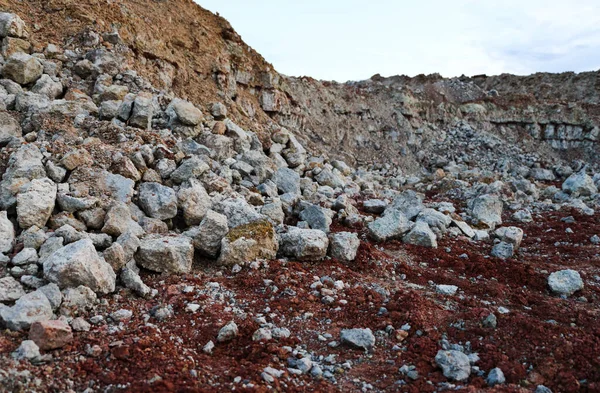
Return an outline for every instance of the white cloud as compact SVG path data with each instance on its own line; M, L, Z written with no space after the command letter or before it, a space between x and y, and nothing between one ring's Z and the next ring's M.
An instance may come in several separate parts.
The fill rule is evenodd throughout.
M445 76L470 75L482 73L495 74L505 72L525 74L541 71L581 71L600 69L600 1L582 0L568 2L553 0L506 0L499 2L472 0L423 0L419 2L400 0L373 0L368 2L356 0L305 0L301 2L289 0L259 0L251 2L240 0L199 0L199 4L226 17L249 45L256 49L282 73L290 75L308 75L316 78L342 81L364 79L376 73L384 75L431 73L438 72Z

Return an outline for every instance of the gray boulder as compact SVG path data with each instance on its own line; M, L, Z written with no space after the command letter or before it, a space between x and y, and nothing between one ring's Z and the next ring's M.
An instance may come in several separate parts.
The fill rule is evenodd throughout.
M27 330L33 322L50 320L53 314L51 305L47 297L40 291L38 290L22 296L12 307L4 307L0 304L0 325L4 325L9 329L18 331L23 330Z
M140 206L149 217L165 220L175 217L177 214L177 197L174 190L158 183L148 182L139 186L139 200Z
M323 208L317 205L309 204L301 211L299 216L301 220L305 221L311 229L317 229L322 231L328 233L332 220L333 213L331 210Z
M189 226L198 225L203 219L211 206L211 199L202 185L197 179L190 179L182 185L177 194L177 198L179 203L179 207L183 210L183 215L185 223Z
M298 260L318 260L322 259L326 256L329 244L329 241L326 233L320 230L308 229L303 229L292 227L287 232L280 235L279 249L283 255L294 258Z
M366 351L372 350L375 344L375 337L372 332L369 328L364 329L358 328L352 329L345 329L341 330L340 337L342 343L349 345L353 347L363 349Z
M26 229L32 226L36 226L41 228L45 226L52 213L55 205L57 190L56 184L48 178L42 179L35 179L21 188L17 196L17 220L21 228Z
M487 384L492 387L499 384L504 384L506 381L504 374L500 368L495 368L491 370L490 371L486 379Z
M209 167L207 163L203 161L200 157L194 156L183 161L181 165L170 174L170 178L176 183L182 183L192 178L197 178L209 171Z
M0 302L12 302L17 300L25 295L22 285L11 276L7 276L0 279Z
M13 247L13 243L15 239L15 233L14 226L11 221L7 217L7 211L0 211L0 253L7 253L11 251Z
M369 235L376 241L381 242L393 239L398 239L412 228L414 224L408 220L406 216L399 210L386 210L385 215L376 219L368 225Z
M61 289L83 285L89 287L95 292L106 294L114 291L115 287L116 275L110 265L100 258L94 247L92 240L88 239L82 239L59 249L50 255L43 263L44 273L44 277L49 281L57 284Z
M551 290L558 295L562 295L569 296L579 290L583 289L584 285L583 281L579 273L571 269L568 269L555 272L551 274L548 279L548 284Z
M384 215L397 211L401 212L408 220L414 219L424 208L422 201L423 201L423 196L411 190L407 190L399 194L386 209L384 212Z
M402 240L404 243L432 248L437 248L437 243L436 236L425 221L417 221L413 227L407 234L403 236Z
M357 234L349 232L338 232L340 233L335 233L329 236L330 242L329 252L332 257L342 261L351 261L355 260L360 243L360 241Z
M286 168L279 168L275 173L273 177L273 181L277 186L279 192L283 194L288 193L300 194L300 175L292 169Z
M495 235L502 241L513 245L515 249L519 248L523 238L524 233L522 229L513 226L511 227L503 227L499 228L495 231Z
M153 294L153 290L143 282L141 278L137 272L127 267L124 267L121 272L120 279L123 285L134 292L139 296L145 298L150 298Z
M365 212L375 214L379 214L383 213L388 205L387 201L376 199L370 199L363 202L363 208Z
M203 254L213 258L217 257L221 248L221 241L226 236L229 231L229 229L226 216L211 210L208 210L205 216L198 226L183 233L182 234L191 238L195 249L199 251Z
M471 367L469 359L464 353L454 350L439 350L436 356L435 360L437 364L443 371L444 376L450 380L459 381L464 381L469 378L471 371Z
M507 241L502 241L494 245L494 246L491 253L492 256L498 258L503 259L507 259L511 258L514 254L515 247L514 244L506 242Z
M228 198L214 204L213 209L214 210L226 216L228 220L228 225L230 229L255 221L264 219L264 217L260 214L242 198Z
M169 117L170 121L173 122L176 120L180 123L184 125L191 126L195 126L201 122L202 116L202 112L191 103L187 101L178 98L174 98L171 102L167 108L166 112Z
M472 217L480 224L486 225L489 228L493 229L498 225L502 224L502 218L501 218L503 207L503 203L497 195L486 194L475 198L472 202Z
M563 183L562 186L562 190L569 193L574 196L590 196L594 194L598 193L598 189L594 183L593 179L583 171L570 175Z
M129 119L129 125L139 128L144 129L150 129L152 124L152 119L154 112L154 108L151 94L147 93L141 93L134 99L133 105Z
M6 112L0 112L0 145L4 145L11 141L14 137L18 138L22 136L22 130L20 124L15 120L13 116Z
M193 260L194 250L191 239L185 236L172 236L150 235L141 240L139 249L135 255L135 259L138 265L145 268L156 272L174 274L187 273L191 271Z
M25 23L18 15L11 13L2 12L0 15L0 37L7 37L28 38L29 34Z
M25 53L17 52L12 55L5 63L2 69L2 75L6 78L10 79L22 85L27 85L39 79L43 73L43 67L40 61L36 58Z

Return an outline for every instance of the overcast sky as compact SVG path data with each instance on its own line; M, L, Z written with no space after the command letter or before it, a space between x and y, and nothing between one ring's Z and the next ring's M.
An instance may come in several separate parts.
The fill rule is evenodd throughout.
M375 0L368 1L350 0L195 0L202 6L225 17L246 42L266 58L281 73L294 76L310 76L320 79L341 81L366 79L377 73L387 76L405 74L410 76L437 72L447 77L464 75L509 73L526 74L537 72L587 71L600 69L600 0L504 0L500 1L472 0Z

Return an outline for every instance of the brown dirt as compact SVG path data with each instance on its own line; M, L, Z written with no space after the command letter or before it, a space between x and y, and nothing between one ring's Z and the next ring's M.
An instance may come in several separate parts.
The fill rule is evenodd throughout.
M484 378L472 376L467 385L473 391L498 391L517 392L543 384L558 392L600 392L600 330L599 319L600 285L595 277L600 274L600 247L591 245L587 240L589 233L600 233L600 216L583 216L574 211L538 215L534 223L521 226L527 235L516 258L506 261L488 258L492 243L473 243L464 238L440 240L439 249L426 249L394 242L376 245L365 240L364 229L355 229L363 239L356 262L345 264L332 260L317 263L273 262L259 270L245 270L235 275L225 271L221 274L209 267L198 268L193 274L168 278L147 274L143 278L160 293L156 299L142 300L122 290L117 297L105 297L108 304L97 309L95 313L104 315L121 308L133 310L134 316L120 333L108 334L108 325L95 325L89 333L77 333L75 342L65 349L53 351L54 361L46 366L21 366L43 380L48 391L65 391L69 379L76 391L82 391L94 380L94 388L119 385L131 392L196 392L240 390L241 386L232 381L238 375L255 386L241 391L267 391L260 374L266 365L285 370L287 356L281 347L301 345L319 355L336 354L339 361L352 360L353 368L337 375L338 385L306 376L282 377L276 384L280 391L359 391L362 385L354 382L355 378L371 384L379 391L433 392L437 383L447 381L433 361L443 334L453 343L469 343L482 359L476 364L485 371L499 366L506 375L507 385L493 389L486 387ZM245 320L233 315L228 302L216 303L204 295L182 292L186 284L201 289L209 282L217 282L234 294L235 304L250 315L268 312L274 325L290 328L292 335L289 339L260 343L251 341L252 332L259 327L250 317ZM343 347L331 348L317 339L319 334L330 333L337 340L341 328L368 327L377 332L389 325L398 328L406 323L412 326L406 339L400 344L392 337L377 335L377 346L371 355ZM545 284L549 272L572 267L581 272L586 285L584 290L565 300L552 295ZM309 287L315 278L326 275L349 284L339 297L348 303L324 305ZM214 341L219 328L232 319L238 323L240 334L233 342L217 345L212 355L203 354L202 347L210 340ZM151 325L144 324L143 317L154 306L172 304L175 315L163 323L150 318ZM0 337L0 353L6 356L26 337L22 334L5 332ZM397 370L404 364L416 365L420 377L401 388L393 383L404 377ZM436 294L430 283L458 285L461 291L455 297ZM498 328L483 328L481 321L492 312L498 317ZM96 358L85 355L85 344L98 344L103 353ZM194 314L184 311L189 301L200 304L203 310ZM577 222L567 225L559 219L572 214ZM388 303L377 287L391 291ZM499 305L509 308L510 314L498 314ZM381 306L388 308L388 315L377 314ZM565 227L573 229L575 234L565 235ZM147 382L157 375L163 379L153 383ZM192 369L198 373L198 378L189 374ZM398 343L402 351L391 350ZM334 231L343 229L336 223Z

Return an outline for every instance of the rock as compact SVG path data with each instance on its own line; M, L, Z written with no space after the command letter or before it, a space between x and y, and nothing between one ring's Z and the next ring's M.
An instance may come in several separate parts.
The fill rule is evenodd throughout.
M211 199L202 185L197 179L190 179L182 185L177 194L177 198L179 203L179 207L183 210L183 214L184 220L187 226L198 225L204 218L211 205Z
M139 189L139 200L140 206L149 217L165 220L175 217L177 214L177 197L175 191L158 183L149 182L151 183L143 183Z
M47 178L42 179L35 179L21 188L17 196L17 220L21 229L26 229L32 226L44 227L51 215L55 205L57 190L56 184Z
M436 285L436 292L440 293L440 294L452 296L455 295L459 288L455 285L451 285L439 284L440 285Z
M228 234L229 230L227 223L227 217L211 210L208 210L205 216L198 226L185 232L184 235L191 238L195 249L208 256L213 258L217 257L221 248L222 239Z
M501 241L512 244L516 250L518 249L522 241L524 235L523 230L517 227L503 227L496 229L495 234Z
M9 37L28 38L29 34L25 23L18 15L11 13L2 12L0 15L0 37Z
M482 322L482 324L484 327L491 328L495 329L497 326L497 317L493 314L489 314Z
M232 266L236 264L243 265L258 259L275 259L279 245L277 239L274 229L271 223L267 221L256 221L251 223L239 226L233 229L222 239L221 246L221 254L218 260L219 265Z
M17 300L26 294L21 284L12 277L11 276L7 276L0 279L0 302L12 302Z
M36 263L38 260L38 256L36 250L32 248L25 248L14 256L12 260L12 264L16 266L27 265L27 264Z
M437 364L443 371L444 376L448 379L461 382L466 380L469 378L471 371L471 367L469 359L464 353L454 350L439 350L436 356L435 360Z
M407 234L403 236L402 240L404 243L432 248L437 248L437 241L435 235L426 222L422 221L417 221L413 227Z
M126 321L131 319L134 313L130 310L124 309L120 309L110 314L110 317L113 321L118 322Z
M135 256L135 260L140 266L153 271L162 273L175 274L187 273L191 271L194 251L191 240L185 236L172 236L150 235L141 240L139 249Z
M416 218L416 222L425 222L437 237L442 237L446 231L448 227L452 222L452 218L445 214L434 209L429 208L425 208L420 212Z
M501 241L494 246L492 250L491 255L494 257L502 259L507 259L511 258L514 254L514 250L515 248L513 244L505 242L506 241Z
M366 351L372 350L375 344L375 337L372 332L369 328L364 329L358 328L352 329L345 329L341 330L340 337L342 343L349 345L353 347L364 349Z
M543 385L538 385L535 390L534 393L553 393L552 390Z
M54 311L59 308L62 302L62 294L58 285L52 283L39 287L41 288L37 289L42 292L48 299Z
M0 112L0 146L8 143L14 138L20 138L22 135L22 131L21 127L19 123L13 116L6 112Z
M29 339L35 342L41 350L50 350L64 347L73 341L73 334L70 326L65 322L61 320L53 320L51 321L40 321L32 323L29 333Z
M600 243L600 237L598 235L594 235L590 238L590 242L595 245L599 245Z
M264 204L260 210L260 213L268 218L271 223L276 226L282 224L285 219L285 214L283 210L283 205L280 199L276 197L272 202Z
M523 209L516 212L512 215L512 218L516 221L524 223L534 222L530 211L526 209Z
M62 237L54 236L48 238L40 248L39 255L39 261L41 264L53 253L64 246L64 240Z
M33 363L40 361L42 359L42 355L40 353L40 349L33 340L23 340L20 345L11 355L15 360L27 360Z
M80 317L76 317L78 318L74 318L71 322L71 327L73 331L80 332L88 332L91 328L91 324L87 322L84 318Z
M578 272L570 269L555 272L551 274L548 279L548 284L551 290L555 293L559 295L564 295L569 296L579 290L583 289L584 285L583 280Z
M125 256L125 260L130 261L139 248L140 244L139 238L134 234L130 232L126 232L117 238L117 243L121 244L123 248Z
M384 215L388 215L388 213L395 212L400 212L409 220L414 219L424 208L422 201L423 201L423 196L411 190L406 190L397 196L387 208L384 212Z
M308 229L303 229L292 227L287 232L280 235L280 244L279 242L280 251L283 255L294 258L301 261L308 260L321 260L326 256L329 244L326 233L320 230Z
M191 126L195 126L201 122L202 116L202 112L191 103L187 101L176 98L171 101L171 102L167 108L166 112L172 122L177 119L181 124Z
M134 101L130 116L128 122L131 126L143 129L150 129L152 124L152 119L154 112L154 107L152 101L152 95L148 93L141 93L137 95Z
M360 243L357 233L345 232L339 232L329 236L330 242L329 252L332 257L342 261L351 261L355 260Z
M227 342L233 340L238 334L238 328L235 322L231 321L226 325L222 327L218 333L217 340L218 343Z
M492 387L499 384L504 384L506 381L505 377L501 369L499 368L495 368L491 370L490 371L486 380L487 384Z
M475 231L465 222L461 220L453 219L452 220L452 224L459 228L463 234L470 238L476 237L475 236Z
M79 313L83 313L92 309L97 300L97 297L93 290L83 285L81 285L75 288L68 288L63 291L63 301L61 305L60 312L63 315L76 315Z
M61 210L65 212L72 213L83 210L91 209L98 203L98 199L93 197L87 198L77 198L66 194L60 191L57 195L57 203Z
M129 232L143 234L143 229L136 222L132 220L130 209L125 203L119 202L115 202L108 211L106 215L105 214L104 224L102 228L102 232L112 236L117 237L124 233Z
M213 205L213 210L226 216L228 221L229 228L232 229L238 226L265 219L259 213L242 198L227 198Z
M485 194L474 199L472 203L472 217L479 223L491 229L496 228L494 227L503 223L501 217L503 208L503 204L497 195Z
M224 104L219 102L216 102L211 105L211 114L215 119L220 120L226 118L227 114L227 108Z
M201 176L205 173L209 171L209 166L200 157L194 156L183 161L181 165L170 174L171 180L176 183L182 183L193 178L197 178Z
M7 211L0 211L0 253L7 253L11 251L13 247L13 243L15 239L15 232L14 227L11 221L7 217Z
M123 156L113 162L113 166L111 168L112 172L120 175L124 177L132 180L136 182L140 180L142 176L136 167L133 163L130 158Z
M253 341L269 341L273 339L272 334L270 329L266 328L259 328L253 333L252 338Z
M35 84L31 89L31 92L42 95L46 96L51 100L55 99L62 94L63 90L62 83L56 82L48 75L44 74L39 78Z
M45 260L43 265L44 269L44 276L48 281L56 283L61 289L71 287L76 287L80 285L84 285L90 288L95 292L106 294L115 291L115 286L116 276L110 265L98 256L91 239L83 239L70 244L56 251Z
M118 272L126 265L127 261L125 256L125 252L122 245L117 242L113 244L103 252L103 256L106 261L112 268L114 272Z
M124 267L121 272L120 279L124 286L134 292L139 296L143 298L150 298L153 294L153 290L144 283L138 273L128 267Z
M275 173L273 177L273 181L276 185L281 194L287 193L300 194L300 175L292 169L286 168L279 168Z
M590 196L599 192L594 183L593 179L583 171L570 175L563 183L562 186L562 190L569 193L574 196Z
M311 229L317 229L327 233L329 232L329 228L332 222L333 213L330 209L325 209L319 206L311 204L308 204L300 213L299 218L307 223Z
M33 322L49 320L52 316L52 308L50 303L46 296L41 291L37 290L23 296L16 302L14 306L3 308L0 304L0 323L9 329L14 330L27 330Z
M42 75L43 71L43 67L40 61L36 58L25 53L17 52L7 59L2 69L2 75L6 78L10 79L22 85L27 85L39 79Z
M386 210L385 215L368 224L369 236L377 242L383 242L389 240L402 238L400 237L413 228L414 224L408 220L404 214L399 210L389 210L389 206Z
M366 213L379 214L383 213L388 205L389 204L385 201L376 199L370 199L363 202L363 208Z

